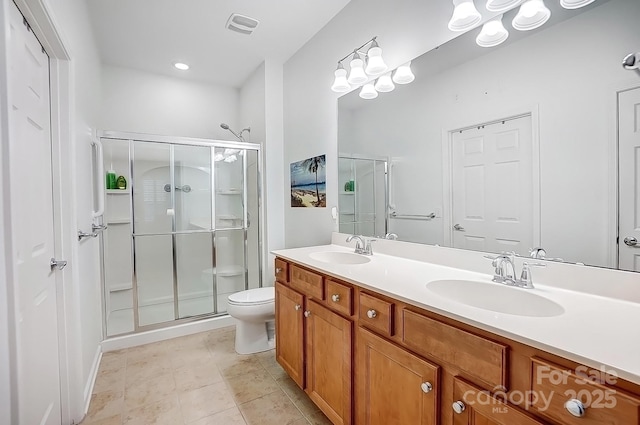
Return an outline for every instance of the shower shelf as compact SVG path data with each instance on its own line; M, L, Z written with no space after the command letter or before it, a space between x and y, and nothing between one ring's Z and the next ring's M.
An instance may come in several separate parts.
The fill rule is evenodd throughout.
M106 192L107 195L121 195L130 194L130 190L128 189L107 189Z
M217 194L224 195L240 195L242 194L242 190L238 189L230 189L228 190L220 190L216 191Z
M109 292L115 292L126 291L132 289L132 283L130 282L122 282L124 283L111 284L109 287Z
M214 273L219 277L231 277L235 276L242 275L245 271L244 267L240 265L228 265L226 266L222 266L218 267L210 268L203 270L203 274L210 275Z

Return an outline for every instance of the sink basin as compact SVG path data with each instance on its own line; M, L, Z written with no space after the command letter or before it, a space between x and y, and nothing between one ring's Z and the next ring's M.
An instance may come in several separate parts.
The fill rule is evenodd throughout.
M519 316L542 317L549 317L561 315L564 311L563 307L555 302L536 294L529 289L514 288L498 283L488 283L477 281L455 280L439 280L430 282L426 285L427 289L440 296L463 304L491 311Z
M324 251L322 252L317 252L309 254L310 257L315 260L327 263L338 264L362 264L370 262L371 258L358 254L346 252L330 251Z

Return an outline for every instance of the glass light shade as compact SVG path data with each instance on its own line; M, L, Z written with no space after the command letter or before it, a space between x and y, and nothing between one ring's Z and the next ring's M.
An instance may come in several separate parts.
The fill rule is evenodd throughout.
M379 92L390 92L395 89L395 86L391 78L391 73L387 73L379 77L376 83L375 84L375 89Z
M560 3L563 8L568 9L577 9L588 5L594 2L596 0L561 0Z
M521 5L519 10L512 23L513 27L517 30L526 31L535 29L541 26L550 18L551 14L550 10L544 4L543 0L527 0Z
M340 67L334 72L335 78L331 90L335 92L342 93L349 91L351 87L346 78L347 73L345 69Z
M486 9L491 12L496 12L500 13L508 11L522 2L522 0L487 0Z
M455 7L452 17L448 24L448 28L452 31L465 31L472 28L481 21L481 17L472 0L452 0Z
M498 45L507 40L509 33L505 28L502 22L502 14L484 24L481 31L475 40L477 44L482 47L493 47Z
M381 74L385 72L388 68L382 58L382 49L376 45L370 48L367 54L368 58L368 62L365 71L368 74L372 76L376 76Z
M350 84L355 85L359 85L364 83L368 80L368 76L365 73L362 60L359 54L355 53L354 52L354 56L350 63L350 72L347 80Z
M363 86L359 94L360 97L364 99L374 99L378 97L378 93L374 87L374 86L373 82L369 82Z
M393 75L392 79L394 83L401 84L406 84L410 83L414 81L415 77L411 70L410 66L412 61L410 61L398 67Z

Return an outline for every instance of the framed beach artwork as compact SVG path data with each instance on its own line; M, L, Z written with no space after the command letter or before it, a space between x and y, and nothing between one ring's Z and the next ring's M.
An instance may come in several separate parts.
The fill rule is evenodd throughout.
M326 160L326 155L321 155L290 164L291 184L291 207L326 207L326 172L325 168Z

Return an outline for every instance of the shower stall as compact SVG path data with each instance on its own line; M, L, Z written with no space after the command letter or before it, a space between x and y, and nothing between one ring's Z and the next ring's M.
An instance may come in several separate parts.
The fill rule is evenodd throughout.
M117 176L117 188L102 176L102 183L105 187L103 224L107 227L102 234L102 259L104 302L104 324L107 337L139 332L226 314L226 298L231 293L262 286L262 245L260 176L261 172L260 145L251 143L157 136L104 131L100 136L104 169Z

